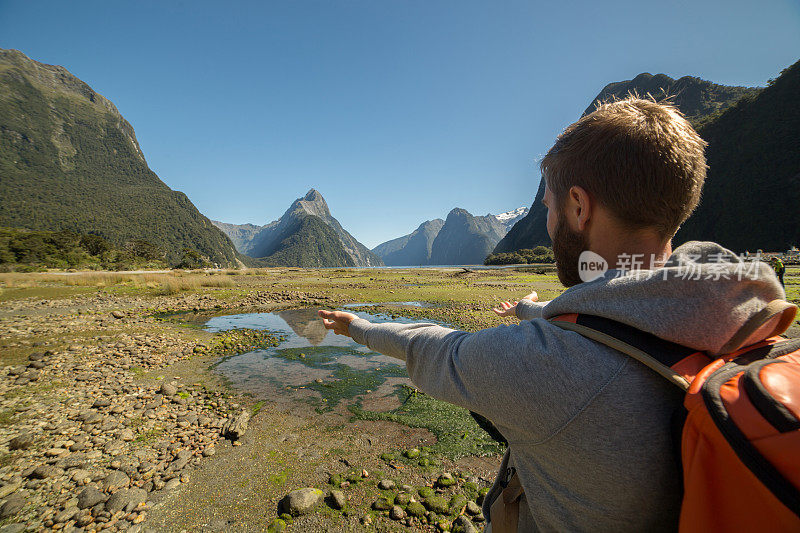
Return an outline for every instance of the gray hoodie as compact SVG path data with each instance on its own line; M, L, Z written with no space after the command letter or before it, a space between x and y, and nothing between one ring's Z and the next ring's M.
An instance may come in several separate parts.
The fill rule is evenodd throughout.
M434 397L480 413L494 423L510 443L499 474L513 464L525 491L518 531L664 531L677 529L682 481L670 430L671 417L681 404L684 393L656 373L619 352L550 323L546 319L566 313L584 313L610 318L686 346L716 353L750 317L774 299L786 297L772 269L765 263L744 263L730 251L710 242L691 242L677 248L662 269L636 272L609 271L601 278L572 287L551 302L522 301L517 307L518 325L504 326L468 333L430 324L373 324L360 318L349 325L353 339L379 352L405 360L410 377L420 389ZM499 475L483 506L485 515L499 490Z

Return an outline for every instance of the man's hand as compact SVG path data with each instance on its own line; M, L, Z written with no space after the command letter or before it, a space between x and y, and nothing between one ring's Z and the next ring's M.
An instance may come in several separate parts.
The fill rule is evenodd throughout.
M322 319L325 328L333 330L335 334L343 335L349 337L350 337L349 328L350 323L358 317L351 313L339 311L318 310L318 314Z
M516 307L519 302L515 300L513 303L505 301L500 303L499 307L492 309L497 315L502 317L511 316L516 316ZM535 291L522 298L534 301L538 301L538 295Z

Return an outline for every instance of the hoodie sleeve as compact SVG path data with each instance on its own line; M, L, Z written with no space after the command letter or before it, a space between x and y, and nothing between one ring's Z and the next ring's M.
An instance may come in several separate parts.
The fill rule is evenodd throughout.
M562 330L541 319L522 322L518 325L496 327L472 333L450 329L432 324L403 324L391 323L373 324L366 320L358 319L350 323L350 332L354 340L384 354L405 360L410 378L418 388L435 398L467 408L489 418L510 439L504 428L519 428L519 420L534 420L526 430L525 440L545 438L567 423L589 400L597 387L619 371L621 358L597 361L586 354L597 353L588 340L575 333Z
M538 318L542 318L543 307L548 304L550 301L538 302L527 299L522 299L517 303L515 311L516 317L521 320L532 320Z

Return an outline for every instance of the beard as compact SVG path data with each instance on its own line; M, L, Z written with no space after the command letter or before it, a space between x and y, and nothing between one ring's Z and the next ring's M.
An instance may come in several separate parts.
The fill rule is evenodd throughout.
M579 259L580 255L584 250L588 250L588 245L586 237L581 233L571 230L564 216L559 212L555 233L553 237L553 253L556 264L558 277L560 281L564 286L569 287L582 283L579 272Z

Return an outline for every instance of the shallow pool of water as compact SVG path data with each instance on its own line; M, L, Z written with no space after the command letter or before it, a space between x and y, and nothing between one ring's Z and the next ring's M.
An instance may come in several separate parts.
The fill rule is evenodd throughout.
M275 312L226 315L210 318L203 326L207 331L216 332L240 328L263 329L282 334L286 339L275 347L249 352L226 359L216 366L216 370L225 376L234 387L264 399L302 387L319 393L321 406L333 407L341 400L386 389L382 385L388 380L409 384L403 361L377 353L345 336L336 335L324 327L315 309L292 309ZM392 319L383 315L358 312L354 314L373 322L386 322L417 323L422 321L399 317Z

